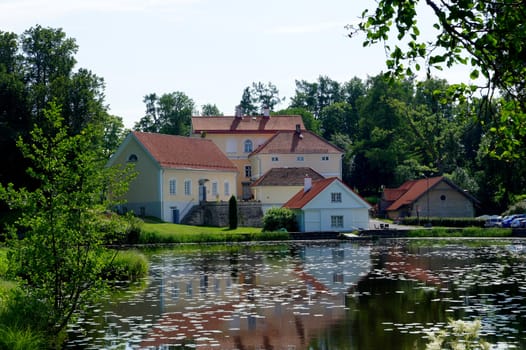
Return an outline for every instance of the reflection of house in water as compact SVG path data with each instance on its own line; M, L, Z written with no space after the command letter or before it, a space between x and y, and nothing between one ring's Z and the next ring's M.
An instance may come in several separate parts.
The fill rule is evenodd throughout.
M332 246L299 246L292 250L292 258L271 260L265 255L250 254L238 256L234 259L218 259L209 264L204 273L202 261L181 267L174 264L163 270L160 292L161 317L142 340L141 347L159 347L163 345L193 344L202 349L303 349L317 334L341 320L345 315L345 293L353 285L370 269L369 248L336 244Z

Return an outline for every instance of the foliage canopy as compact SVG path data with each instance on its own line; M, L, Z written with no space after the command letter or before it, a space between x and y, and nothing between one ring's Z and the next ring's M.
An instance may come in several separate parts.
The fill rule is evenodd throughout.
M351 37L360 32L365 33L364 47L382 42L388 55L386 63L392 75L398 77L408 76L421 69L421 63L425 64L429 76L432 69L441 70L459 64L471 66L470 79L482 78L486 82L482 87L484 98L480 102L479 116L489 111L491 119L482 120L494 137L488 142L486 151L495 157L509 160L523 158L526 153L526 134L524 126L526 122L526 94L524 78L526 74L525 54L526 42L526 8L522 2L510 0L503 1L471 0L453 2L429 0L422 1L380 0L373 12L363 11L361 22L356 26L349 26ZM468 98L477 88L460 84L451 88L449 98ZM419 23L417 13L422 2L434 14L434 23ZM424 36L424 25L432 25L435 32L431 39ZM399 44L392 46L392 37L395 33ZM491 105L496 92L501 94Z

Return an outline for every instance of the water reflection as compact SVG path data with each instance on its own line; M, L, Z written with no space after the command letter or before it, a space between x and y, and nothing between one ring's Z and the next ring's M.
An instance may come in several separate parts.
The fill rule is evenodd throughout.
M425 347L427 332L444 328L449 318L482 319L483 335L502 348L524 348L524 320L526 316L524 297L526 290L524 262L525 252L520 243L458 241L447 243L440 241L393 241L374 244L352 244L347 242L253 246L238 246L218 252L203 251L192 253L162 251L151 256L152 264L149 287L141 292L132 292L118 302L94 307L93 317L85 316L71 332L76 338L69 347L91 348L200 349L417 349Z

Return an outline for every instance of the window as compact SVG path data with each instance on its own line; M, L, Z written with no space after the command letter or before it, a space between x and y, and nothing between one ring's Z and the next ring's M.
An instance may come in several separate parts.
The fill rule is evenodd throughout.
M170 179L169 182L169 194L173 196L174 195L176 195L176 179Z
M234 139L228 139L226 143L226 152L229 153L237 153L237 149L236 140Z
M252 170L250 165L246 165L248 166L245 166L245 177L249 177L249 179L252 175Z
M343 223L343 216L331 216L331 227L334 228L341 228L344 226Z
M304 156L297 156L296 160L299 161L304 161Z
M230 196L230 189L229 182L225 181L224 184L224 195L226 196Z
M188 179L184 181L184 193L186 196L190 196L191 195L191 191L192 181Z
M273 156L271 159L272 162L276 162L280 160L279 159L277 156Z
M244 152L246 153L248 153L252 152L253 148L253 144L251 140L246 140L244 143Z
M446 200L446 196L445 195L441 195L440 198L443 202L444 201Z
M212 184L212 190L211 188L212 196L214 196L214 197L218 196L218 185L217 181L213 181Z
M128 159L128 162L137 162L138 158L137 155L133 154L131 154Z
M343 201L342 200L341 193L339 192L334 192L336 193L331 193L331 202L335 203L339 203Z
M329 160L329 156L325 155L326 156L322 156L321 159L323 161L328 161Z

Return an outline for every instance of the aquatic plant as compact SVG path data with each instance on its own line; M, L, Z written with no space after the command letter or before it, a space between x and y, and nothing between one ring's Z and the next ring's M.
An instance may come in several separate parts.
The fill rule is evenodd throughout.
M441 350L445 349L458 350L473 350L477 349L488 350L491 348L491 344L482 339L479 335L481 324L480 320L469 321L459 320L450 320L446 329L428 334L429 342L426 347L426 350Z

